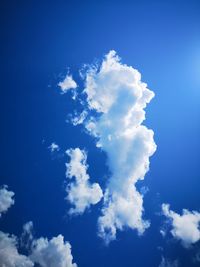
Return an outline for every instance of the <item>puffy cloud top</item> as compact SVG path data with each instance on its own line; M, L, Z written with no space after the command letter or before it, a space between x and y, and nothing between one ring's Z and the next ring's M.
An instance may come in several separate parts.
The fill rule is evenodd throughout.
M200 231L199 227L200 221L200 213L196 211L191 211L191 212L186 209L183 209L183 214L181 215L171 210L170 209L170 205L168 204L163 204L162 207L163 214L168 218L170 219L170 221L172 228L171 232L174 238L178 239L182 242L183 246L188 247L197 242L200 240Z
M140 108L140 112L150 101L154 97L154 93L147 88L145 83L141 82L141 74L135 69L124 64L121 64L120 59L114 50L111 50L105 57L100 67L100 68L92 66L87 72L86 79L86 86L84 91L87 95L89 107L98 111L105 113L109 112L113 110L119 114L124 115L128 115L127 112L132 114L132 109L134 106ZM122 105L126 102L126 106ZM131 121L131 126L133 123Z
M13 200L14 194L14 192L8 190L6 185L0 189L0 216L1 218L1 214L7 211L14 203L14 198Z
M54 237L50 240L42 237L38 239L33 239L32 231L33 223L29 222L24 225L23 229L24 231L22 235L22 244L24 248L30 250L30 255L26 256L19 253L18 250L19 243L17 237L0 231L0 267L33 267L35 262L42 267L77 267L76 263L73 263L73 257L71 253L71 246L69 242L65 242L63 236L61 235ZM27 243L23 242L26 241Z
M4 233L0 231L0 266L3 267L32 267L34 266L33 262L26 256L21 254L20 255L17 249L17 239L14 235L10 235L6 233Z
M32 253L30 257L33 261L37 263L42 267L77 267L76 263L71 263L73 262L73 258L71 252L71 246L69 242L64 242L64 237L61 235L56 236L58 237L53 237L50 241L46 238L40 238L36 240L34 240L32 251Z
M0 267L33 267L35 262L42 267L77 267L77 265L73 262L73 258L71 252L71 246L69 242L65 242L63 236L61 235L54 237L50 240L42 237L38 239L34 239L32 232L33 228L33 223L30 221L23 225L23 232L20 238L20 242L16 236L0 231ZM0 190L1 210L2 212L6 211L11 204L10 203L15 204L11 201L14 194L13 192L7 190L6 186ZM18 248L20 246L29 251L31 255L24 255L19 253ZM9 199L10 201L6 200Z

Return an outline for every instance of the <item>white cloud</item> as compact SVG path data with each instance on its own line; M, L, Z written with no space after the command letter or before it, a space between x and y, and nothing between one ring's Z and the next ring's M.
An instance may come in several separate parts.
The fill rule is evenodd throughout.
M71 246L69 242L64 242L64 237L61 235L56 236L58 237L54 237L50 240L47 239L42 237L36 240L34 240L32 249L32 253L30 257L34 262L39 264L42 267L77 267L76 263L71 263L73 262L73 258L71 252Z
M54 142L48 147L52 153L60 150L59 146Z
M26 256L19 253L17 248L18 244L18 240L16 236L12 235L10 235L1 231L0 232L0 266L3 267L30 267L34 266L33 262ZM10 191L8 191L7 186L4 186L4 187L0 189L0 215L1 217L1 213L6 212L10 207L10 206L14 204L14 192Z
M0 189L0 216L1 218L1 214L7 211L14 203L14 198L13 200L14 194L14 192L8 190L6 185Z
M62 81L58 83L58 85L60 88L62 92L62 93L66 93L67 91L71 89L75 89L77 88L77 84L76 83L73 79L71 75L66 75L65 79Z
M169 260L164 258L163 256L161 262L159 265L159 267L178 267L179 266L178 261L179 260L171 261Z
M171 210L169 204L163 204L162 207L163 214L169 219L172 227L171 233L173 237L181 241L184 247L188 247L197 242L200 240L200 231L199 227L200 221L200 213L196 211L191 211L191 212L186 209L183 209L183 214L181 215Z
M0 267L33 267L35 262L41 267L78 267L73 261L73 257L71 253L71 246L69 242L64 242L64 237L61 235L54 237L50 240L42 237L38 239L34 239L32 233L33 223L28 221L23 227L23 232L21 238L21 244L24 248L30 252L29 256L22 255L18 251L19 242L16 236L7 234L0 231Z
M134 68L121 63L115 51L110 51L105 57L100 66L92 66L87 69L85 75L81 76L85 78L85 92L87 100L86 106L91 110L95 110L99 114L98 118L91 117L83 122L89 133L98 139L97 146L102 148L107 154L108 165L112 174L108 182L101 216L98 221L99 229L99 234L107 243L116 238L116 233L117 229L122 230L126 227L138 230L139 235L143 233L145 229L149 226L149 222L143 220L143 196L136 190L136 184L138 180L143 179L149 168L149 157L156 151L156 146L153 138L154 132L141 124L145 119L145 113L144 109L154 96L154 93L148 89L146 84L142 82L140 73Z
M79 214L83 213L86 209L100 201L103 195L102 191L98 183L91 184L89 181L90 178L87 172L88 165L86 164L87 156L85 151L78 148L70 149L66 151L67 154L70 158L70 162L66 164L66 176L70 179L75 178L75 181L69 183L67 190L68 196L67 194L67 199L74 207L71 208L69 212L71 214Z
M17 249L17 239L14 235L10 235L6 233L4 233L0 231L0 266L3 267L30 267L34 266L33 262L26 256L19 253Z
M0 231L0 267L33 267L35 262L42 267L77 267L77 265L73 263L73 258L71 252L71 246L69 242L64 242L64 237L61 235L54 237L50 240L42 237L38 239L33 239L33 223L30 221L23 225L23 230L22 234L20 238L21 243L16 236ZM12 198L15 194L12 192L7 190L7 186L4 186L0 191L0 204L1 212L5 212L10 206L14 204L14 200ZM19 245L31 253L29 256L24 255L19 253L18 249Z

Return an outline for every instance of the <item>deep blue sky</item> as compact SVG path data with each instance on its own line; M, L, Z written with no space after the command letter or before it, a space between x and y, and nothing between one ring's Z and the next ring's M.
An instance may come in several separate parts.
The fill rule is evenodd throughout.
M163 202L170 203L173 209L180 213L183 208L199 210L200 196L199 192L200 110L200 1L123 1L1 1L0 7L1 39L0 45L1 61L1 78L0 105L1 127L0 135L1 145L0 161L1 167L1 184L7 184L15 193L16 203L0 221L1 230L19 235L23 224L29 220L33 221L36 235L51 237L61 233L70 241L75 262L81 267L106 267L110 266L139 267L158 267L162 253L171 259L180 258L184 267L194 266L190 262L192 252L182 248L180 244L169 239L164 241L158 231L163 219L157 215ZM150 190L144 199L145 217L151 220L152 226L143 237L138 237L136 232L129 230L118 234L118 239L106 248L96 234L96 220L99 213L98 205L82 216L70 219L67 215L68 205L64 200L65 194L64 187L66 158L53 159L47 147L54 141L59 144L63 152L68 148L78 146L89 151L88 159L90 176L102 182L107 170L105 164L105 156L95 148L94 140L82 132L79 126L75 128L65 122L68 113L73 110L73 103L68 95L60 95L57 83L62 75L66 74L68 66L78 80L78 70L85 63L90 63L96 58L100 58L111 49L116 50L123 62L136 68L142 73L143 80L156 95L148 107L146 125L154 130L158 148L151 160L150 171L143 182ZM164 252L157 250L158 245L164 247Z

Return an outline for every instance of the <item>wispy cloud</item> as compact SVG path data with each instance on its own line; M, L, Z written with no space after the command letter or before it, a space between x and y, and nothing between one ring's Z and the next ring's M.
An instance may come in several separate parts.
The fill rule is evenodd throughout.
M200 249L199 252L198 250L193 258L193 262L196 263L200 263Z
M54 142L53 141L49 147L48 147L52 153L60 150L60 149L59 145Z
M191 212L186 209L183 209L183 214L181 215L171 210L170 209L170 205L168 204L163 204L162 207L163 215L165 215L169 220L169 224L170 224L172 228L171 233L173 237L179 240L180 240L184 247L188 248L189 247L200 240L200 231L199 227L200 221L200 213L196 211L191 211Z
M99 231L99 236L103 238L107 243L116 238L117 229L122 230L126 227L138 230L138 234L142 234L149 225L148 221L143 220L143 195L137 191L136 186L137 181L143 179L146 173L149 169L149 157L156 151L156 146L153 137L154 133L142 124L145 119L145 113L144 109L154 96L154 93L148 89L146 84L142 82L140 73L132 67L122 64L115 51L110 51L105 57L100 65L95 65L87 66L86 72L82 71L82 77L85 82L85 87L84 92L87 99L83 106L87 112L88 110L95 111L99 116L93 117L89 114L83 123L88 132L93 136L98 139L97 146L102 148L107 154L108 164L112 175L108 181L102 210L102 214L98 221Z
M86 152L84 150L80 150L78 147L74 149L70 149L66 151L66 152L70 159L69 163L66 163L66 177L70 179L74 178L75 180L69 183L67 189L67 199L74 207L71 208L69 212L71 214L80 214L84 212L88 208L92 205L97 204L101 199L103 195L102 191L98 183L91 184L89 181L90 177L87 173L88 165L86 164L87 158Z
M23 230L22 234L20 238L20 245L25 248L30 250L33 239L33 222L31 221L28 222L23 225Z
M87 116L87 111L84 110L82 113L78 114L75 113L73 117L71 118L70 122L75 126L76 126L83 123Z
M163 257L162 256L161 264L160 262L159 267L178 267L179 265L178 260L172 261Z

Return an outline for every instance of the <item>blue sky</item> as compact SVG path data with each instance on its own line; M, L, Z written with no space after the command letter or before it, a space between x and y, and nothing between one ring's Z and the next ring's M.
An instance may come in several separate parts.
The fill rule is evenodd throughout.
M34 240L44 236L50 240L60 234L72 245L73 261L80 267L134 266L143 267L198 266L200 263L194 261L200 250L199 240L195 241L189 248L185 247L179 235L170 233L174 226L172 222L166 222L167 214L163 215L162 204L169 203L171 211L181 214L183 209L200 212L199 178L200 92L200 1L87 1L1 1L1 92L0 103L1 125L1 185L8 185L8 190L14 192L15 203L0 217L0 231L13 234L20 238L23 225L29 221L33 222ZM102 212L103 200L85 210L82 215L72 216L68 214L71 204L67 201L66 184L70 182L65 176L66 168L65 164L71 159L64 153L68 149L76 147L87 151L88 172L91 184L98 183L104 192L109 175L108 151L97 148L95 138L86 133L84 124L76 126L65 122L71 112L83 109L79 102L73 100L71 91L62 95L58 84L70 73L78 85L78 92L84 89L84 82L78 72L84 64L91 64L97 61L100 67L105 55L114 49L120 57L122 63L137 69L142 74L142 81L148 84L148 88L156 94L146 109L146 119L143 124L154 131L154 140L157 146L157 150L150 159L150 170L146 173L144 181L138 181L137 185L138 191L143 185L150 190L144 195L144 219L151 221L151 226L139 237L136 230L128 227L122 231L117 231L116 239L106 246L104 240L98 237L97 221ZM52 153L48 147L54 142L59 145L60 151ZM165 238L159 233L163 226L167 228ZM30 253L21 246L18 252L26 255Z

